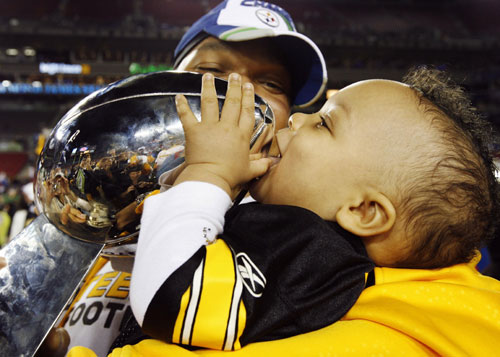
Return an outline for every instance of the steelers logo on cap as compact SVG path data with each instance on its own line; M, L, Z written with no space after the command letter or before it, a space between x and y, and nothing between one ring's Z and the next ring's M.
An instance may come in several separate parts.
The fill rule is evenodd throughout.
M278 15L274 12L270 10L266 9L260 9L256 11L256 15L259 20L265 24L272 27L278 27L279 25L279 19Z

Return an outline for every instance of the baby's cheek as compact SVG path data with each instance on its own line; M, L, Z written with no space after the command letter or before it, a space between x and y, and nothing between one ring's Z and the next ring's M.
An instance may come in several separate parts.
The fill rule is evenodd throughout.
M270 187L270 178L268 173L260 178L251 182L249 186L249 191L251 196L257 201L263 203L269 203L268 201L270 198L269 185Z

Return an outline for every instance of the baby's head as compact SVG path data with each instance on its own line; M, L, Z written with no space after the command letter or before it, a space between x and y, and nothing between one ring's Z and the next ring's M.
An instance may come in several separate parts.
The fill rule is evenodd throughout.
M325 219L336 221L345 229L361 237L371 258L380 266L431 268L448 266L470 260L483 241L488 238L494 224L497 209L496 184L492 162L487 150L489 127L478 115L461 89L448 81L440 71L419 69L405 77L405 83L383 80L362 81L342 89L328 101L317 114L295 114L290 118L289 129L281 130L276 136L281 158L251 189L253 196L262 203L294 205L310 209Z

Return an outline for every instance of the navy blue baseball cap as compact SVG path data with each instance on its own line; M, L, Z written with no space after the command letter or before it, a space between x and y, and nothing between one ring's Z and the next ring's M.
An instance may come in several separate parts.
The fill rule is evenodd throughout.
M327 81L327 72L324 57L315 43L305 35L297 32L292 19L288 13L279 6L262 1L244 0L225 0L194 23L181 39L174 53L174 69L190 51L205 38L212 36L221 40L239 42L268 37L275 38L276 44L284 55L292 78L293 96L293 104L299 107L305 107L315 102L324 91Z

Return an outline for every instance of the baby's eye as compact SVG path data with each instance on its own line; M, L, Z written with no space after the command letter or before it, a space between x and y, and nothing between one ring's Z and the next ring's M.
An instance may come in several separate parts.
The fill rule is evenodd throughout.
M320 117L320 119L321 121L315 125L319 128L322 127L326 127L327 129L327 125L325 120L323 119L325 118Z

